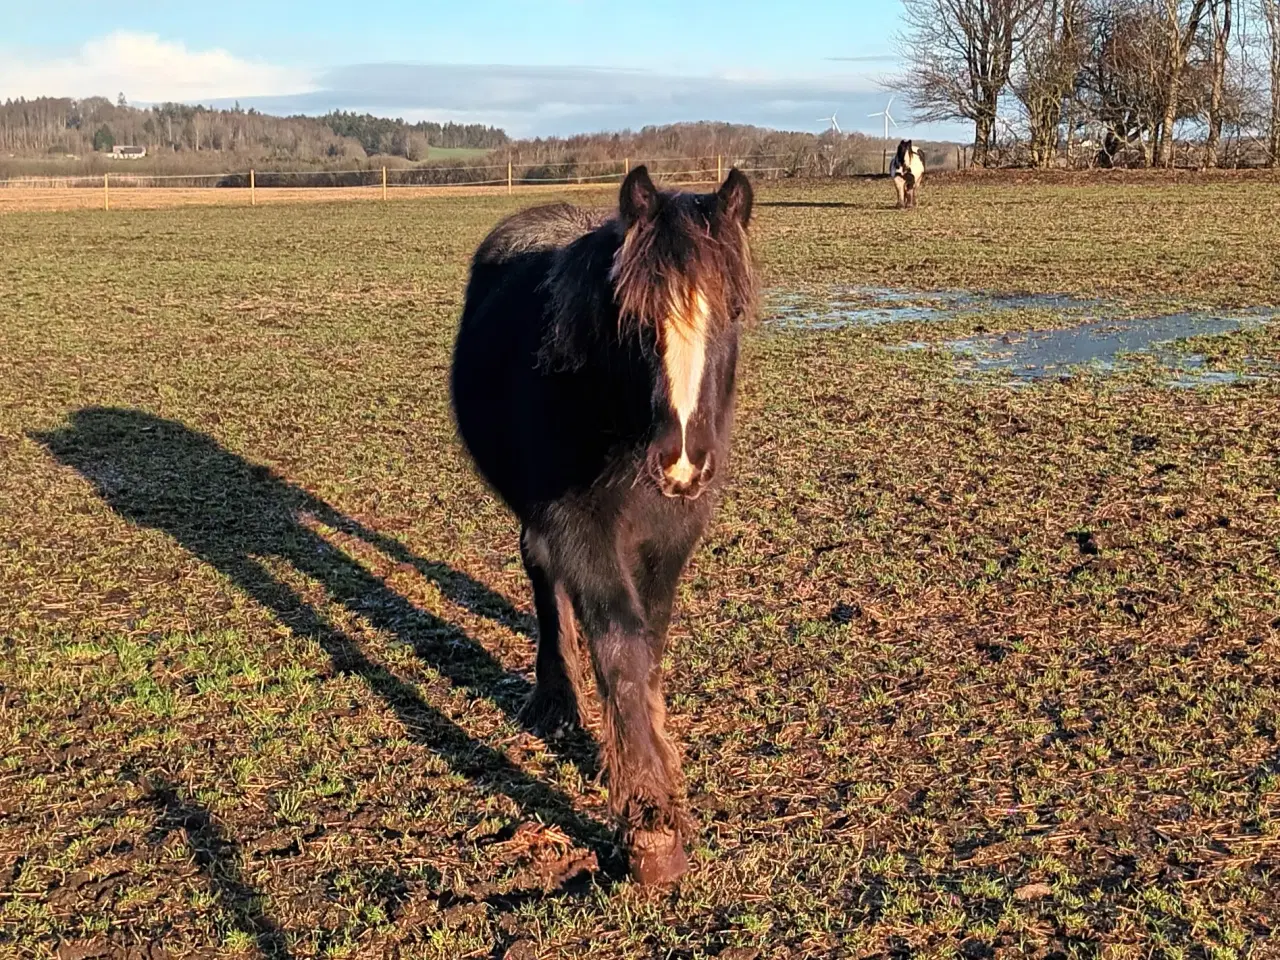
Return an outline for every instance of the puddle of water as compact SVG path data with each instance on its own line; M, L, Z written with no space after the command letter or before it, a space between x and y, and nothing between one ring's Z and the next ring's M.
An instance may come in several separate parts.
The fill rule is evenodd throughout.
M1180 389L1204 387L1229 386L1244 383L1255 383L1275 378L1277 371L1251 358L1245 358L1251 372L1239 373L1232 371L1217 371L1206 368L1206 359L1201 355L1182 355L1180 364L1176 361L1164 364L1173 369L1175 375L1165 381L1167 386Z
M1174 373L1168 385L1183 387L1212 386L1265 378L1263 373L1249 374L1207 370L1204 356L1179 354L1168 348L1172 341L1198 335L1217 335L1232 332L1270 320L1276 315L1269 310L1228 314L1187 312L1160 317L1124 320L1092 320L1067 329L1031 331L1000 336L982 336L948 342L941 346L956 354L964 372L979 373L999 372L1021 381L1064 376L1077 366L1104 373L1132 369L1122 358L1123 354L1148 354Z
M1057 294L988 294L959 290L927 291L908 291L876 287L835 288L821 299L794 292L772 291L766 293L765 323L778 326L816 330L837 329L850 326L874 326L898 322L930 322L948 319L967 313L1027 309L1074 311L1088 308L1101 309L1103 302Z
M1065 376L1080 366L1100 373L1133 369L1122 357L1126 354L1146 354L1170 371L1169 387L1207 387L1280 377L1280 366L1251 362L1246 373L1209 370L1204 356L1178 353L1169 348L1173 341L1193 336L1224 334L1274 320L1280 311L1265 309L1227 312L1191 311L1146 318L1110 318L1120 305L1062 294L988 294L959 290L917 292L874 287L835 288L825 299L781 291L766 293L766 324L817 330L902 322L934 322L969 313L1032 309L1057 312L1080 322L1069 328L972 337L939 344L956 355L964 380L973 374L1002 373L1014 384L1028 384L1040 379ZM888 349L928 349L929 343L915 342Z

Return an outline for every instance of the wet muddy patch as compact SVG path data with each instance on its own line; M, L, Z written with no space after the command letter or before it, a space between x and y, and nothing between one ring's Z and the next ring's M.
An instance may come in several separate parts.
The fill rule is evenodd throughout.
M1091 311L1096 314L1108 306L1102 301L1063 294L1016 293L1010 294L960 290L914 291L879 287L835 287L820 293L777 290L768 291L765 296L764 323L777 328L824 330L902 323L929 323L950 321L962 316L1021 311L1046 311L1075 316Z
M944 342L940 347L954 354L962 375L995 374L1020 382L1066 377L1077 371L1096 373L1120 373L1153 367L1160 380L1172 387L1210 387L1252 382L1273 377L1276 371L1268 364L1247 357L1237 370L1212 369L1205 355L1177 350L1177 343L1188 338L1221 336L1262 324L1275 316L1270 310L1233 313L1190 312L1143 318L1093 320L1068 328L975 337Z
M1151 311L1145 316L1130 305L1061 294L999 294L970 291L909 291L870 287L833 289L826 296L778 291L766 296L766 324L777 328L822 330L902 324L942 324L966 317L992 319L987 325L999 327L999 314L1032 311L1046 316L1038 328L988 334L976 323L977 334L937 341L920 339L886 346L892 350L941 350L953 356L961 380L996 377L1018 385L1065 377L1082 372L1108 374L1152 370L1160 380L1171 387L1208 387L1250 383L1280 377L1280 369L1274 363L1247 356L1235 359L1230 369L1221 369L1203 353L1186 349L1186 342L1194 338L1198 348L1207 339L1256 328L1280 316L1278 309Z

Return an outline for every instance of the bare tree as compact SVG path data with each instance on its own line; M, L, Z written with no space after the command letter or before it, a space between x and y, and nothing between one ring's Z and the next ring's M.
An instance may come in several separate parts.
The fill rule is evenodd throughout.
M1092 0L1088 16L1089 48L1081 78L1079 95L1086 117L1102 129L1102 140L1097 156L1098 166L1113 167L1124 148L1135 143L1141 145L1145 166L1151 164L1159 118L1163 111L1159 93L1159 32L1141 0L1131 0L1127 3L1110 0Z
M1218 164L1219 144L1221 137L1226 96L1226 71L1232 24L1233 0L1209 0L1208 37L1210 84L1207 123L1208 127L1205 148L1205 166L1215 168Z
M1267 54L1270 90L1269 105L1268 138L1267 142L1269 166L1274 167L1280 166L1280 0L1258 0L1258 14L1263 22L1262 31Z
M1056 156L1064 109L1074 95L1086 52L1083 24L1084 0L1047 0L1047 5L1022 46L1018 73L1014 79L1012 89L1027 113L1030 139L1029 150L1033 166L1047 167Z
M1163 108L1156 149L1156 162L1162 166L1172 166L1174 129L1182 99L1182 83L1187 67L1188 56L1200 27L1209 0L1157 0L1156 10L1162 29L1163 63L1159 66L1163 77Z
M1015 57L1045 6L1045 0L903 0L904 27L897 38L909 70L895 85L906 91L916 117L923 121L967 120L975 124L974 163L985 164L993 141L999 97L1008 84Z
M1211 0L1089 0L1090 48L1080 86L1082 105L1094 121L1104 129L1104 143L1098 157L1099 165L1112 166L1119 152L1129 143L1141 145L1144 165L1172 165L1175 125L1179 119L1203 117L1213 97L1209 54L1192 60L1191 52L1204 50L1203 22ZM1227 103L1225 80L1214 111L1224 117Z

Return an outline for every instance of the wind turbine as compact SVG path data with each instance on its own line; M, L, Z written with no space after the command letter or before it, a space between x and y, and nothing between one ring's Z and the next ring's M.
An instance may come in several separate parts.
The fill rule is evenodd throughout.
M833 114L829 117L819 118L817 122L830 123L833 130L838 134L842 133L841 129L837 121L837 111L833 111Z
M893 96L890 97L884 110L876 113L870 114L869 117L884 117L884 130L883 139L888 142L889 138L889 126L891 122L896 129L898 125L890 112Z

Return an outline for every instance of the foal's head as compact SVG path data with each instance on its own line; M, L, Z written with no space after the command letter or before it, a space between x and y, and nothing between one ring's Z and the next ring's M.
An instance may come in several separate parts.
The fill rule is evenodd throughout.
M643 166L629 174L621 189L619 209L624 236L614 260L611 277L622 324L654 330L654 405L656 426L646 467L665 496L695 499L707 488L725 452L731 418L739 323L754 309L754 282L746 231L752 209L752 191L746 176L734 168L717 192L705 194L659 191Z

